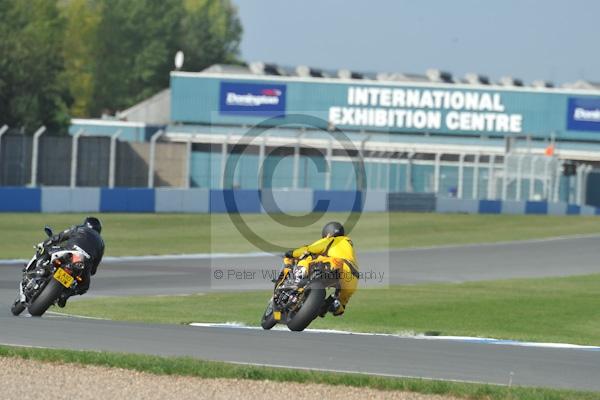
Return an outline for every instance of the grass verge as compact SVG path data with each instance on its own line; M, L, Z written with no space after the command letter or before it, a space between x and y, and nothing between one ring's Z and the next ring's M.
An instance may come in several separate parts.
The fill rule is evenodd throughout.
M438 284L393 286L387 289L358 290L352 299L345 315L339 318L330 317L315 320L311 327L366 332L396 333L403 332L435 332L445 335L488 337L545 342L555 342L600 345L600 274L574 277L474 282L458 284ZM199 295L166 297L161 296L104 298L74 301L60 312L119 320L178 324L194 322L238 322L257 326L270 293L262 292L212 293Z
M366 387L383 390L396 391L407 391L428 394L448 395L470 399L509 400L556 400L560 399L587 400L597 399L598 393L566 390L559 390L540 388L514 387L429 380L406 378L390 378L367 375L322 372L238 365L219 362L207 361L184 357L163 357L143 355L102 352L25 348L0 346L0 357L16 357L41 361L82 364L121 368L161 375L178 375L205 378L226 378L276 381L281 382L316 383L332 385L343 385L355 387Z
M521 240L566 235L600 233L600 218L579 216L545 216L434 214L416 213L371 213L362 215L351 235L358 249L376 249ZM112 256L135 255L257 251L256 247L241 236L227 214L99 214L104 224L103 234L107 247L106 254ZM44 238L42 227L47 224L58 230L81 222L86 215L80 214L0 213L0 240L2 247L0 258L28 258L32 252L31 246ZM246 222L260 237L283 246L292 247L311 242L319 237L323 223L330 220L345 220L348 214L328 213L308 227L296 228L290 217L283 217L280 223L263 214L247 214L242 217Z

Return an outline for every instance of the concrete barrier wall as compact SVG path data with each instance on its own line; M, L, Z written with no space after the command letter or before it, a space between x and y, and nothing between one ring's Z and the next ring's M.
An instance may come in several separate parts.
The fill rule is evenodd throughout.
M261 213L260 192L257 190L210 190L210 207L209 211L212 213L236 212L247 213Z
M388 211L395 211L418 212L436 212L436 197L434 194L426 193L388 193Z
M96 212L100 210L100 188L78 188L72 189L63 187L42 188L41 192L41 212Z
M37 188L5 187L0 187L0 212L41 212L41 189Z
M315 190L313 194L313 205L312 210L317 211L342 212L347 211L360 212L362 209L362 196L361 192L355 191L349 191L333 190L329 191L321 190Z
M369 190L363 193L363 198L364 202L363 207L363 211L368 212L384 212L388 210L388 192L382 191Z
M525 207L525 214L548 214L549 207L547 202L537 201L527 201Z
M208 213L210 210L210 191L207 189L181 189L159 188L155 190L155 212L173 212L196 213Z
M307 190L295 190L273 189L271 190L263 190L261 193L261 204L263 212L272 213L280 212L287 213L304 213L312 211L313 201L313 191L309 189Z
M502 202L501 213L503 214L522 215L526 213L526 202L522 201L504 201L506 202Z
M478 213L479 205L479 200L464 200L453 198L449 198L439 197L436 201L436 212L443 213L463 213L474 214Z
M156 188L84 188L54 187L31 188L17 187L0 187L0 212L162 212L185 213L221 213L238 211L244 213L278 212L291 213L308 213L312 211L344 212L351 211L357 212L414 211L447 213L492 214L582 215L589 216L600 215L600 208L562 203L549 203L541 201L517 202L505 202L494 200L467 200L434 196L430 194L389 193L382 191L369 191L364 193L352 191L331 191L304 189L294 190L279 189L257 190L227 190Z
M155 193L153 189L133 188L121 188L107 189L103 188L100 192L100 212L155 212Z

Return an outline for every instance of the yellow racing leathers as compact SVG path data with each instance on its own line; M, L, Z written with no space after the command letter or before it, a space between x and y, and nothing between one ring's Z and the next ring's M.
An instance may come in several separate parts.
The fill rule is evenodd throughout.
M359 275L357 262L353 244L350 238L345 236L323 238L309 245L294 249L291 255L295 258L299 258L307 253L316 254L317 258L305 258L297 264L305 268L314 263L322 263L327 264L332 271L338 271L340 276L339 283L340 287L339 296L339 301L344 308L357 288Z

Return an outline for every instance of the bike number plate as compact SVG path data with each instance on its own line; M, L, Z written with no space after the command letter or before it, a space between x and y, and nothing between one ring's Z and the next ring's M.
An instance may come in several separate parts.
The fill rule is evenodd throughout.
M64 286L69 289L73 283L74 279L74 278L61 268L58 268L54 274L53 277Z

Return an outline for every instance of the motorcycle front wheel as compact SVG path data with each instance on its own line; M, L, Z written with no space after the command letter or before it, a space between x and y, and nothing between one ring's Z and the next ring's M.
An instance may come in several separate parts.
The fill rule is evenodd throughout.
M277 323L278 322L274 319L273 312L273 301L271 300L268 304L266 309L262 317L261 322L262 329L269 330L274 327Z
M40 316L44 314L47 310L58 298L64 289L65 289L63 285L54 279L51 279L39 295L28 308L29 313L33 316Z
M14 316L18 316L19 315L24 311L26 307L24 303L21 303L20 298L17 298L11 307L11 312Z

